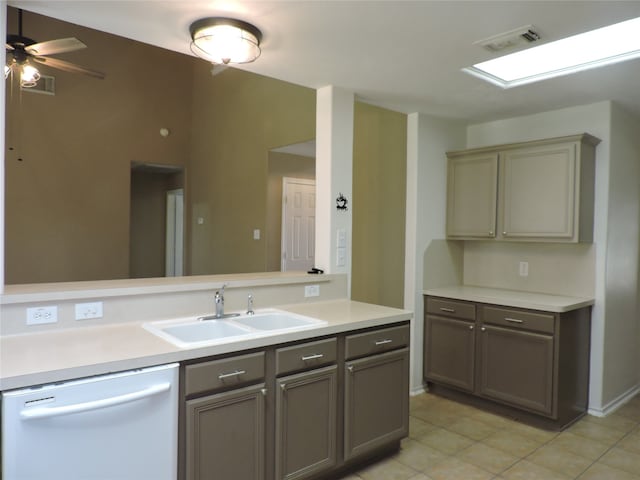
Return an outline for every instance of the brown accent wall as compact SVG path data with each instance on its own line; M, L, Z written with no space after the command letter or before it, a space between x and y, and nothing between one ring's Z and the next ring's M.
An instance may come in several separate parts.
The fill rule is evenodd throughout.
M43 74L56 76L56 96L21 91L14 80L7 88L6 111L6 153L5 276L7 284L127 278L129 274L129 214L130 170L132 162L184 165L188 156L190 127L190 101L185 101L185 85L191 84L193 58L93 30L24 12L24 34L39 40L75 37L87 44L88 49L56 56L62 59L105 72L107 79L101 80L38 66ZM15 9L8 8L8 32L16 33ZM165 139L158 134L161 127L169 128L172 134Z
M253 229L259 229L265 233L267 213L267 184L269 149L315 139L315 90L230 68L215 76L210 75L211 66L202 62L196 65L193 85L192 154L188 169L199 174L189 176L187 186L189 210L187 214L191 253L187 261L191 274L212 273L219 274L264 271L267 267L265 234L258 240L253 240Z
M404 301L405 201L406 193L406 151L407 119L406 115L356 101L354 109L353 197L352 282L352 299L360 301L401 308Z

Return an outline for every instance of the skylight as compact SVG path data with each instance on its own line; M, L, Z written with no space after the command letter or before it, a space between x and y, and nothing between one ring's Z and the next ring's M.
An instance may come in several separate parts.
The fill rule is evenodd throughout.
M633 19L507 55L462 69L466 72L502 87L508 88L611 64L621 62L640 57L640 17Z

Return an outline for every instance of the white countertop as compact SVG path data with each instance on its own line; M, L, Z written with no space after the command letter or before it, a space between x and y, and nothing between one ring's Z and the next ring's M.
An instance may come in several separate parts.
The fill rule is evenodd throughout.
M490 288L470 286L450 286L423 290L426 295L484 303L495 304L513 307L560 313L566 312L595 304L593 298L556 295Z
M81 327L50 332L15 335L0 337L0 390L6 390L162 364L193 359L340 333L350 330L379 326L412 319L413 314L409 311L345 300L335 300L322 302L287 305L278 307L283 310L327 321L327 324L310 329L257 338L241 339L218 345L189 349L181 349L142 328L142 321L95 327Z

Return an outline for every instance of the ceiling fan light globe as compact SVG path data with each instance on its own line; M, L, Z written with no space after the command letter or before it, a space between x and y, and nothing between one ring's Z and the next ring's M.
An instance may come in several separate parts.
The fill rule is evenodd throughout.
M41 76L37 68L30 65L25 65L22 67L20 83L21 87L26 88L30 88L36 86L37 82Z

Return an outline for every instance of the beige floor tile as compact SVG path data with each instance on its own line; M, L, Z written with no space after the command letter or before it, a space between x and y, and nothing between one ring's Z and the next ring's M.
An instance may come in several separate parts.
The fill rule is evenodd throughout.
M440 427L445 427L459 420L459 415L440 408L427 407L423 406L413 410L411 415L414 417L426 422L433 424Z
M638 427L638 422L631 419L631 418L618 414L614 413L603 417L597 417L589 414L579 421L581 422L594 423L594 424L628 433Z
M614 412L618 415L624 416L636 422L640 422L640 401L632 400L621 407Z
M339 480L361 480L361 477L355 474L351 474L340 478Z
M524 457L530 454L543 444L540 442L513 431L503 430L495 433L483 440L482 443L498 449L505 452L518 457Z
M434 480L488 480L492 479L494 475L474 465L455 457L449 457L433 467L426 470L425 473Z
M409 480L434 480L422 473L420 473L410 478Z
M512 431L516 432L541 443L546 443L550 441L554 438L558 436L559 432L545 430L528 425L518 422L512 422L508 429Z
M604 456L599 459L599 462L608 466L622 470L632 474L640 474L640 454L636 454L620 448L614 447L607 452Z
M586 470L594 461L575 454L556 446L550 445L545 445L528 456L526 460L539 466L547 468L557 473L563 474L575 478Z
M393 458L399 462L417 471L423 472L428 468L445 459L447 455L425 444L414 440L410 440L402 445L401 449Z
M486 438L493 433L495 433L498 429L487 424L469 417L463 417L461 419L446 427L446 429L470 438L477 441Z
M458 453L456 456L464 461L471 463L481 468L494 474L497 474L504 471L516 463L520 458L484 444L482 443L477 443Z
M439 429L427 433L416 439L421 443L423 443L447 455L453 455L474 443L473 440L453 432L443 429Z
M598 462L594 464L577 479L579 480L640 480L640 477L605 465Z
M596 460L606 452L611 446L607 444L565 431L561 433L548 444L550 446L561 448L572 453L583 457L590 460Z
M510 480L568 480L572 478L568 476L558 473L546 468L524 460L522 460L506 471L501 474L502 478Z
M577 422L566 431L607 444L612 445L616 443L625 436L625 433L618 430L588 422Z
M507 428L512 425L513 421L511 419L498 415L481 410L477 410L471 414L470 417L471 418L482 422L497 429Z
M356 472L358 476L365 480L407 480L419 473L407 466L393 459L385 459Z
M429 431L434 430L439 427L430 423L413 416L410 416L409 421L409 436L412 437L418 436Z
M634 432L624 437L616 446L625 450L632 453L640 454L640 430L635 430Z

